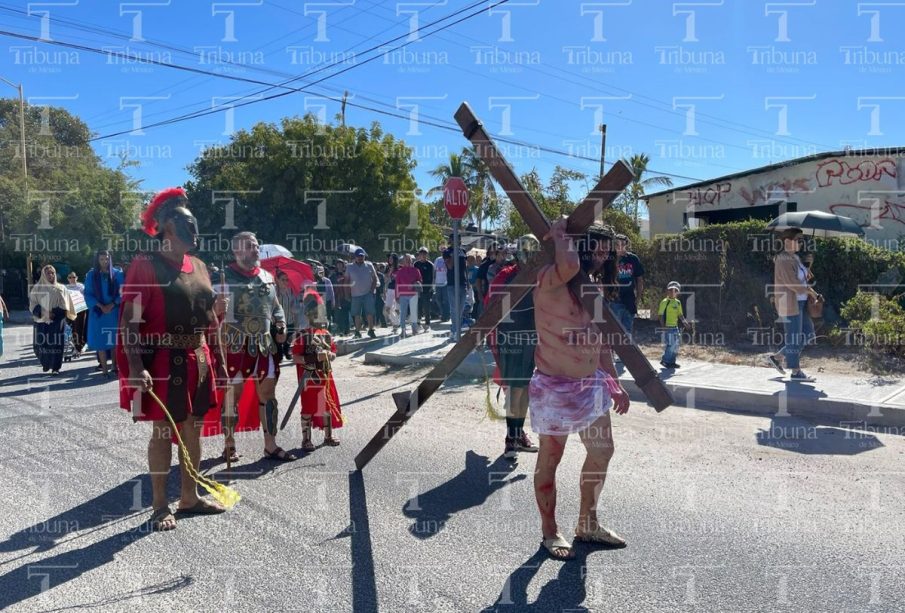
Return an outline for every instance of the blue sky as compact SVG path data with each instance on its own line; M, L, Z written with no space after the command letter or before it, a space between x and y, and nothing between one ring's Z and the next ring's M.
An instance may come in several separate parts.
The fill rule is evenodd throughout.
M600 146L595 124L602 118L608 124L607 161L644 151L654 171L673 174L677 185L845 146L896 146L905 144L899 119L905 104L905 45L897 34L905 21L905 7L843 0L669 2L657 0L513 0L488 11L489 2L461 0L380 2L369 0L294 1L288 0L102 2L82 0L58 0L40 3L0 2L0 29L132 54L236 77L276 83L336 61L340 64L294 83L297 88L328 76L311 90L168 126L143 128L154 122L222 104L224 99L260 92L261 86L5 37L0 77L23 85L30 103L60 105L81 116L96 134L105 135L142 126L141 131L95 142L97 152L113 166L122 150L141 165L131 171L149 190L182 183L189 178L186 167L206 144L228 142L230 131L310 110L331 119L340 109L334 99L349 91L352 102L406 116L394 119L365 109L347 108L347 124L366 126L375 120L416 149L418 185L426 190L434 185L426 172L467 143L462 135L418 123L413 116L450 123L458 103L468 100L492 133L597 160ZM595 161L507 145L510 161L519 173L536 167L545 178L557 164L592 174L599 168ZM424 25L472 5L483 12L436 35L425 36L394 53L363 51L398 36L413 38L412 25Z

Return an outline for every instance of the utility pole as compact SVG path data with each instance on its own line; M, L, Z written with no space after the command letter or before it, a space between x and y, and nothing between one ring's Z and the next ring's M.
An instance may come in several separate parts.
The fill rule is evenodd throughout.
M600 124L599 128L601 133L601 142L600 165L600 171L599 176L602 178L605 174L605 157L606 135L606 131L607 127L606 124Z
M346 105L347 99L349 94L348 91L344 91L341 106L341 125L345 128L346 109Z
M19 95L19 122L21 146L21 153L24 189L24 197L27 207L28 195L28 179L26 149L26 138L24 116L24 110L25 106L24 99L23 86L21 83L17 85L1 77L0 81L4 82L17 90ZM0 241L5 241L5 228L3 219L2 210L0 210Z

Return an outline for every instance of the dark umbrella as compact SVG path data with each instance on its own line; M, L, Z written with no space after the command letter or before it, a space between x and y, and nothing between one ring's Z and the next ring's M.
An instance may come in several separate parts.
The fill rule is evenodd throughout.
M810 235L823 238L853 235L863 237L864 231L859 224L850 218L820 211L802 211L782 214L768 224L766 229L778 232L792 228L797 228Z

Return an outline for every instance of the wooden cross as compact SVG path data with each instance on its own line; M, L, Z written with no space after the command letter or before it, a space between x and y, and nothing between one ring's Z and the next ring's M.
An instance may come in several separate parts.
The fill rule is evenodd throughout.
M522 268L510 284L500 289L500 296L492 301L475 323L430 372L414 391L393 393L396 411L355 458L356 467L361 471L480 343L535 286L539 269L554 260L552 245L547 244L544 256L536 266ZM582 286L591 289L580 296L584 308L590 313L601 337L612 340L611 345L649 401L659 413L673 402L671 394L640 350L632 343L625 330L613 315L594 284L583 271L579 273L584 276ZM493 177L505 191L534 234L540 239L549 232L550 223L490 138L468 104L463 102L454 116L467 139L474 145L479 156L486 162ZM567 233L573 235L584 234L596 218L634 179L631 171L621 160L604 176L568 218Z

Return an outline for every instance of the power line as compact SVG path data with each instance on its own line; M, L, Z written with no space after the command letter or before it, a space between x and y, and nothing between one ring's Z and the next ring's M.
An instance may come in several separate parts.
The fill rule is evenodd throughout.
M154 64L200 74L268 86L263 91L279 88L290 90L259 99L254 99L228 108L235 108L299 92L316 94L339 103L339 99L301 88L289 88L285 83L272 84L254 79L218 73L158 60L137 57L126 54L114 53L114 55L128 57L136 61ZM501 137L494 137L500 142L531 148L548 153L578 159L597 162L597 158L579 155L553 148ZM85 51L110 55L111 51L60 41L50 41L27 35L5 31L0 31L2 35L61 46ZM223 111L223 108L200 111L143 126L144 129L167 125ZM387 116L403 119L408 119L405 115L347 101L347 105ZM419 124L458 133L459 127L446 123L420 120ZM427 37L447 29L481 13L483 9L422 35ZM309 85L313 86L380 57L374 56L359 63L322 78ZM699 179L671 173L659 172L651 168L652 172L685 180L698 181ZM91 141L101 140L129 133L133 130L127 130L92 138ZM472 8L472 5L425 26L429 27ZM369 49L369 51L386 46L385 43ZM408 45L404 43L389 51L393 51ZM509 0L500 0L491 7L504 3ZM289 80L287 83L304 77L304 75ZM408 34L391 39L397 40Z

